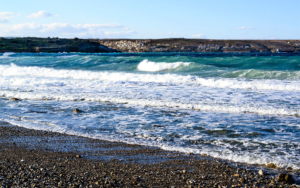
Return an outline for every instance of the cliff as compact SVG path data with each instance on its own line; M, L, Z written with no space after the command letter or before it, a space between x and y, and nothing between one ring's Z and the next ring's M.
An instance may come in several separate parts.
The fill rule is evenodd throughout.
M0 38L0 52L75 52L97 53L102 52L270 52L274 53L279 52L300 53L300 40L217 40L195 39L174 38L168 39L78 39L42 38L26 37L28 38Z
M134 40L128 39L110 39L100 40L100 43L111 48L124 52L274 52L300 52L300 40L217 40L195 39L190 39L178 38L176 39L162 39L146 40L138 39Z

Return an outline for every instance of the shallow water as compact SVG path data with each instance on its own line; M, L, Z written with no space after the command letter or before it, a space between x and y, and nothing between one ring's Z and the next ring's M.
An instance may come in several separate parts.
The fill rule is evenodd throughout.
M203 153L213 156L240 162L264 164L273 163L284 168L300 169L300 109L300 54L294 54L232 54L164 53L83 54L79 53L36 54L25 53L7 53L0 55L0 120L24 127L54 131L108 140L154 146L169 150L198 153ZM74 108L78 108L84 112L76 114L72 112ZM23 99L15 102L7 100L12 97Z

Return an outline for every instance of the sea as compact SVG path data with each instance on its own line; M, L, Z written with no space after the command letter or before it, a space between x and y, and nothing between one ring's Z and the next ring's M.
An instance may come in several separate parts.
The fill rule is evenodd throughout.
M44 130L82 136L91 138L157 147L165 150L207 155L236 162L265 165L271 163L283 168L300 169L300 54L278 53L119 53L7 53L0 53L0 120L22 127L39 130ZM79 113L72 112L75 108L80 109ZM9 98L18 98L18 101L10 101Z

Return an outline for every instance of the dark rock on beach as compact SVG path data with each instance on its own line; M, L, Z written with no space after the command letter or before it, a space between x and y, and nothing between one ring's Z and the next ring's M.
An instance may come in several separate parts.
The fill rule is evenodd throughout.
M279 182L294 183L295 183L295 181L291 175L289 174L282 174L280 173L277 178L278 183Z

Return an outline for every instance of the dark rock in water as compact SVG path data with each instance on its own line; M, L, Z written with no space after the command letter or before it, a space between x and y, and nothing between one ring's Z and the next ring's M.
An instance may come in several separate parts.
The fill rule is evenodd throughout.
M280 182L285 182L290 184L295 183L295 181L292 176L293 175L287 174L282 174L280 173L277 178L277 181Z
M79 113L82 112L82 111L76 108L72 111L75 113Z
M153 124L155 125L151 125L154 127L165 127L163 125Z
M15 98L10 98L9 101L19 101L21 99Z
M279 169L281 167L279 167L273 163L268 163L270 164L265 165L270 168L274 168Z

